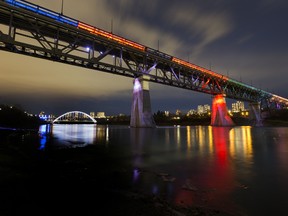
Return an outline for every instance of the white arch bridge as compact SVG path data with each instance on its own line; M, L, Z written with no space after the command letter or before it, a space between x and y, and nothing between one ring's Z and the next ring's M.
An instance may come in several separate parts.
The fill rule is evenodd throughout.
M54 124L55 123L91 123L95 124L98 122L95 119L86 113L81 111L69 111L71 112L67 112L61 115L54 120L53 121L52 123Z

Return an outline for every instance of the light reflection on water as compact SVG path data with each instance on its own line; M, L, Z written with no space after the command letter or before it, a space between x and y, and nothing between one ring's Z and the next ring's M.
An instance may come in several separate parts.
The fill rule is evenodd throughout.
M132 174L133 178L131 180L133 187L141 188L145 191L162 196L173 202L184 205L200 205L220 209L229 210L240 215L267 215L268 212L275 213L288 204L288 128L278 128L241 126L237 127L190 126L182 127L159 127L155 129L144 128L140 129L123 126L79 125L53 125L52 127L40 128L41 138L40 149L44 148L47 141L46 133L51 133L53 138L52 144L58 147L82 147L88 145L106 145L109 149L120 148L123 153L123 160L129 160L135 169Z
M41 135L40 145L39 149L44 149L48 140L47 139L47 135L52 135L53 139L52 144L60 148L70 148L83 147L92 144L96 143L97 139L101 140L105 139L108 142L109 138L108 128L96 126L95 124L54 124L52 125L41 125L39 129L40 137Z

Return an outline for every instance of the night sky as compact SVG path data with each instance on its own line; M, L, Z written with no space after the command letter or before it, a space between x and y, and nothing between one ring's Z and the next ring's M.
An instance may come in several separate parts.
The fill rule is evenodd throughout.
M288 74L288 30L287 26L288 16L288 2L284 0L259 0L255 1L247 0L242 1L228 0L148 0L144 1L136 0L64 0L63 14L73 18L114 33L155 49L159 47L160 51L178 57L232 78L276 94L283 97L288 98L287 84ZM59 115L72 110L79 110L88 113L92 111L97 112L103 111L108 115L123 113L130 115L133 82L131 78L39 59L0 51L0 103L15 104L21 105L27 111L34 114L44 111L48 114ZM197 108L197 104L211 104L211 95L150 83L150 90L152 111L163 110L174 112L178 109L185 111ZM29 0L31 2L55 11L61 12L61 0ZM5 32L5 27L0 25L0 30ZM235 101L227 99L228 104Z

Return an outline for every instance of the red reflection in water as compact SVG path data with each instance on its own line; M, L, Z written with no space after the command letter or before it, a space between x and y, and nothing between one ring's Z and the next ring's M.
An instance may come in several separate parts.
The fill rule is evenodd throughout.
M229 138L229 134L230 128L222 127L213 127L212 131L213 135L213 140L215 155L216 156L215 159L214 164L217 165L216 167L218 171L217 173L226 173L226 172L228 165L228 150L227 152Z
M229 133L231 129L230 127L213 127L212 130L213 135L214 155L214 160L212 160L212 167L210 171L211 172L206 174L211 176L210 179L207 175L204 179L207 181L203 184L211 185L215 190L210 198L211 199L209 204L214 207L221 208L226 210L236 208L231 199L231 194L235 188L235 177L233 173L233 167L230 162L229 143Z
M229 142L229 135L230 127L213 127L212 130L213 147L212 151L214 152L213 156L206 161L207 165L203 164L199 164L200 171L196 173L191 173L190 177L182 186L182 190L178 191L175 199L175 203L184 205L189 206L209 205L210 207L214 207L218 209L222 209L226 210L234 208L231 198L231 193L234 189L235 184L233 172L232 173L233 168L230 163Z

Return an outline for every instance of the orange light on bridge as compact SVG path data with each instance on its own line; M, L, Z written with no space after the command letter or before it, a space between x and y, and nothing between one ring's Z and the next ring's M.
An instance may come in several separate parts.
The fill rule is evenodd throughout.
M205 73L210 75L224 80L228 80L228 77L227 77L223 75L221 75L212 71L196 65L185 61L177 58L173 56L172 61L185 66L193 69L198 70Z
M79 22L78 24L78 28L83 29L90 32L91 33L93 33L95 28L92 26Z
M79 22L78 24L78 28L83 29L90 32L91 33L96 35L101 36L114 41L120 44L132 47L137 49L143 51L145 50L145 46L142 45L126 39L122 37L118 36L106 31L100 29L86 24L84 23Z

